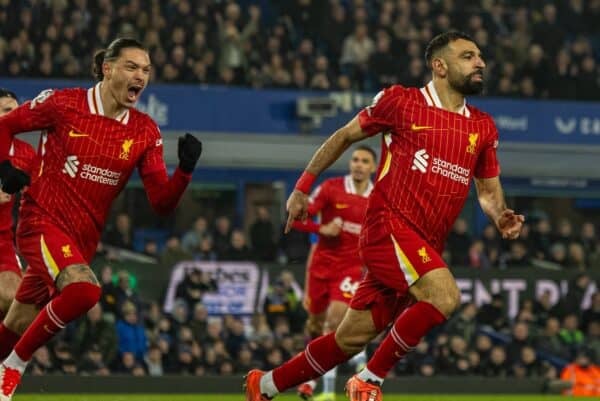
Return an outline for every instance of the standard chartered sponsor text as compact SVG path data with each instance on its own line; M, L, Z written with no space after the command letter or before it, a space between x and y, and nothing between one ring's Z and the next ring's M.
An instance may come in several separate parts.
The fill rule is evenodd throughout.
M433 163L431 171L435 174L439 174L454 181L456 181L464 185L469 185L469 181L470 169L465 168L457 164L451 163L445 160L435 157Z
M114 186L118 185L121 172L118 172L107 169L100 168L96 166L89 164L84 164L82 169L80 173L81 178L102 184Z

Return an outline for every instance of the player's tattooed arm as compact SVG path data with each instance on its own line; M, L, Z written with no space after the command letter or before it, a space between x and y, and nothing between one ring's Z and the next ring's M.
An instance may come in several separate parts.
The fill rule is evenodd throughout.
M524 222L524 216L516 214L514 210L508 209L506 204L502 187L498 176L491 178L475 178L475 184L480 205L482 209L489 219L494 223L504 239L514 239L518 238L521 229Z
M59 290L61 290L69 284L77 282L87 282L92 284L99 285L99 283L95 275L89 266L84 264L74 264L68 266L60 272L56 279L56 285Z
M344 126L340 128L325 141L313 156L305 170L317 176L321 173L337 160L344 152L349 147L354 143L364 139L368 136L361 128L358 117L355 117Z

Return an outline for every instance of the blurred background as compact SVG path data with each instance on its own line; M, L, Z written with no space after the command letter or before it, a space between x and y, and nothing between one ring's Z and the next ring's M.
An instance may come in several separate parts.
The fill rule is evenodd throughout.
M0 1L0 85L16 92L22 100L31 99L43 89L92 85L91 66L93 53L119 36L136 37L150 49L154 76L138 107L155 118L164 136L165 158L170 168L176 164L176 139L185 130L203 139L205 151L189 188L175 214L160 219L151 210L138 177L134 177L115 205L94 264L104 290L102 302L53 342L36 353L30 368L33 374L141 375L240 375L253 366L269 370L305 347L302 295L305 264L311 240L305 233L282 234L286 197L318 144L371 100L380 89L395 83L419 87L430 80L423 58L425 46L434 35L452 28L464 30L476 40L486 59L486 94L468 100L493 115L500 132L499 156L502 164L502 179L510 207L526 215L527 222L519 241L502 242L479 208L473 193L450 235L444 257L453 269L463 294L464 308L442 328L429 336L407 360L395 367L395 376L470 375L552 380L581 353L600 364L600 294L596 291L600 274L600 67L600 0L526 1L502 0L279 0L71 0ZM346 173L348 154L322 177ZM379 149L377 137L369 143Z

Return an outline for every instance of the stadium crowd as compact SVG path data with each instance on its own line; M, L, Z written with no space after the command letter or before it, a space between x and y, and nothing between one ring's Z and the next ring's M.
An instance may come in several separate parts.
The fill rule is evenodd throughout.
M418 1L400 0L333 0L329 1L299 0L274 1L158 0L111 1L101 0L32 0L20 2L0 0L0 74L6 76L89 78L93 52L116 36L138 37L150 49L156 81L324 90L347 90L376 91L395 82L418 87L428 79L423 57L425 44L435 35L450 28L459 28L472 35L479 44L488 63L489 85L488 93L495 96L569 99L600 100L599 66L600 56L600 0L568 0L563 2L498 0L479 1L463 0Z
M230 315L220 317L210 316L202 302L203 295L218 288L218 284L206 274L196 270L191 270L177 288L175 304L171 313L164 313L159 299L142 299L135 286L135 282L127 271L114 272L109 263L98 272L103 288L102 300L85 318L72 325L48 347L41 348L36 354L30 368L33 374L55 373L159 375L172 373L196 375L244 373L252 367L271 369L303 349L306 339L303 329L306 314L294 286L294 276L286 270L273 280L259 313L246 321ZM430 376L434 374L454 375L466 373L485 376L557 378L564 364L583 354L600 364L600 292L594 295L587 310L578 307L592 282L585 269L598 258L599 242L592 223L587 222L575 230L566 219L552 229L547 218L540 217L518 243L505 250L493 231L486 226L480 238L473 238L467 233L465 220L459 219L451 235L445 255L451 266L462 265L480 269L505 267L514 268L538 264L545 267L559 265L566 269L578 269L580 274L570 285L569 295L553 305L548 292L535 299L524 299L515 318L509 318L506 298L495 295L489 304L478 306L469 302L444 326L425 339L410 356L395 368L394 374ZM249 244L243 230L233 228L229 218L221 215L212 222L200 216L183 236L170 236L163 249L154 242L146 243L145 254L156 257L162 269L169 269L180 260L235 260L276 261L277 249L276 232L266 209L257 213L257 221L249 227ZM104 242L114 246L132 249L132 234L128 215L121 213L105 233ZM578 250L584 249L585 263L576 264ZM308 249L309 239L299 235L305 247L304 258ZM292 258L299 263L303 253L296 250ZM557 257L557 248L562 250L562 259ZM342 367L348 373L352 366Z
M130 284L130 276L124 271L119 272L115 281L110 266L105 266L101 273L103 296L101 302L78 322L71 325L47 347L43 347L35 353L30 369L33 374L50 373L104 375L112 373L139 375L187 374L192 375L218 374L223 375L244 373L251 368L271 369L304 348L306 338L302 329L306 314L293 288L293 275L284 270L271 287L264 302L263 313L256 313L249 322L230 315L220 317L210 316L200 299L193 300L184 295L196 291L201 294L215 289L214 283L190 273L178 288L178 295L172 313L165 314L156 300L142 300ZM514 320L509 318L506 301L501 295L494 295L490 303L478 307L473 303L466 303L452 319L425 339L409 357L396 366L393 375L457 375L466 373L492 377L524 377L556 379L565 364L583 353L596 364L600 363L600 293L595 294L588 309L581 311L579 306L591 281L589 276L581 273L572 284L569 295L553 305L548 292L535 299L524 299ZM343 368L347 372L352 368L348 365Z
M595 224L589 220L577 225L565 217L553 223L545 212L531 212L518 241L502 241L494 225L488 224L479 233L473 232L465 219L459 218L450 233L444 255L450 266L464 266L480 269L510 269L534 265L558 270L583 271L600 268L600 241ZM294 231L286 235L282 235L283 230L275 225L267 208L260 205L257 209L257 217L246 230L233 226L231 218L227 216L218 216L213 222L203 216L199 216L188 230L179 235L171 234L163 244L151 239L146 241L143 248L135 249L133 240L134 234L131 219L126 213L120 213L104 235L104 243L121 248L136 250L157 259L167 271L179 260L229 261L252 260L261 262L302 263L306 261L310 245L310 237L305 233Z

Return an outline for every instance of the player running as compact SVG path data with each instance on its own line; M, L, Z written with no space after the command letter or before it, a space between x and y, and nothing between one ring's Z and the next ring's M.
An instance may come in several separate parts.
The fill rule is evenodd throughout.
M191 179L191 175L202 150L201 143L189 134L179 139L178 149L179 165L170 179L167 174L163 156L162 140L157 125L150 117L133 108L149 80L151 66L148 52L137 40L120 38L112 42L108 48L95 56L95 74L100 82L88 89L47 90L0 119L0 160L5 159L14 134L35 130L47 130L42 140L40 173L26 192L21 206L17 240L18 249L29 265L6 318L6 327L27 327L8 357L0 366L0 401L10 400L34 351L47 342L68 323L84 314L98 302L101 292L98 281L89 266L112 203L137 167L152 207L161 215L173 211ZM14 168L0 174L4 191L16 191L23 181L23 173Z
M446 321L460 303L460 293L449 269L440 256L448 233L468 196L471 179L475 181L479 202L483 210L506 239L518 238L524 219L506 206L499 178L500 170L496 155L498 140L497 130L491 117L465 102L465 96L482 92L485 65L479 48L467 34L451 31L437 36L428 44L425 57L434 79L422 88L407 88L397 85L384 90L375 97L372 105L364 109L351 121L332 135L315 154L297 184L287 203L289 213L287 231L296 219L305 220L308 208L307 193L315 178L330 165L353 143L381 132L387 148L379 166L375 187L371 195L360 237L360 253L367 272L350 304L350 308L336 331L312 341L302 353L272 371L251 370L245 380L247 401L265 401L282 391L319 376L361 351L369 341L391 324L391 328L364 369L347 382L346 391L351 401L382 401L381 384L392 367L418 344L421 338L434 327ZM406 297L414 297L416 302L405 308Z
M353 152L349 163L350 175L328 179L315 189L309 199L308 216L320 215L320 225L311 219L293 222L294 229L319 234L319 238L307 268L305 291L305 306L309 314L307 321L308 331L312 338L334 331L341 321L345 313L363 274L363 267L358 252L358 238L367 207L368 198L374 186L370 179L376 168L376 154L369 146L359 146ZM336 367L323 376L323 393L314 398L320 401L333 401L335 397L335 389ZM298 394L305 399L311 399L317 382L310 381L298 386ZM366 358L364 352L355 356L354 360L356 364L364 364Z
M0 256L0 322L2 321L14 297L22 276L20 262L15 252L13 229L13 209L15 200L14 196L0 191L0 247L1 251ZM36 153L33 147L24 141L14 138L9 151L9 159L12 165L26 172L29 176L34 176L36 172ZM18 100L15 92L0 88L0 117L18 107ZM0 352L0 359L4 359L8 354Z

